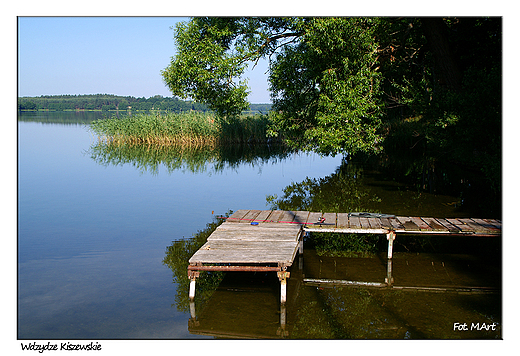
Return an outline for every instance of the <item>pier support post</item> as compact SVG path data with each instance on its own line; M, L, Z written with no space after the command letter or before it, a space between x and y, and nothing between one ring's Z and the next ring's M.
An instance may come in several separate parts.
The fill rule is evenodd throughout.
M277 335L283 337L281 338L285 338L289 334L287 330L286 332L286 307L283 303L280 308L280 326L277 331Z
M304 243L304 239L307 235L308 237L308 232L307 232L302 229L300 233L301 234L300 237L298 249L299 254L298 259L299 263L298 264L299 269L302 270L303 270L303 263Z
M287 300L287 278L289 278L290 274L290 272L284 271L279 271L281 272L277 272L278 277L280 281L281 288L281 292L280 297L281 304L285 304Z
M388 285L386 286L390 286L393 284L394 280L392 276L392 259L388 259L387 264L387 276L385 279L385 283Z
M299 240L298 251L300 255L303 254L304 250L304 239L307 235L308 233L302 229L301 229L298 236L299 238Z
M393 243L395 239L396 235L394 231L389 231L386 236L388 241L388 259L392 259L393 249Z
M196 314L195 303L194 301L190 301L189 303L190 311L190 316L192 319L196 319Z
M190 279L189 298L190 300L194 300L195 295L196 283L196 278L199 277L199 271L193 271L189 270L188 273L188 278Z
M190 318L188 321L189 328L190 327L196 327L200 325L200 323L196 318L195 302L192 300L189 301L190 313Z

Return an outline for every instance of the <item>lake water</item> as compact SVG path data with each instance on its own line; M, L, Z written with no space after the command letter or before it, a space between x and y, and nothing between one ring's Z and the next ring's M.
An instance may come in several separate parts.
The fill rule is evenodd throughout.
M191 239L222 214L239 209L270 209L267 196L287 197L284 188L297 185L309 178L319 183L322 188L341 204L365 198L357 207L395 214L438 216L468 216L475 212L471 209L460 209L463 199L460 194L420 191L412 184L386 180L373 170L351 171L343 157L321 157L317 155L267 149L226 152L172 152L114 151L101 147L88 130L88 123L96 114L56 113L22 114L18 123L18 339L184 339L221 337L323 339L400 339L501 338L501 293L437 293L302 285L303 277L383 281L387 274L387 262L378 257L369 258L321 256L310 246L289 279L287 310L280 310L278 303L279 284L275 275L256 275L227 274L202 302L190 309L186 302L186 293L172 277L175 272L164 260L172 246ZM498 239L474 242L458 241L453 251L446 251L445 245L426 252L412 240L395 247L393 271L395 280L408 285L444 285L501 288L501 245ZM454 331L454 323L496 324L495 330ZM341 194L335 190L333 179L357 184Z

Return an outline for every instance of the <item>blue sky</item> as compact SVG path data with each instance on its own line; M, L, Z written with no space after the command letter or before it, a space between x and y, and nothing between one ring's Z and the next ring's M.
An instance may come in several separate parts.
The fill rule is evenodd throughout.
M139 97L148 97L156 95L171 96L161 77L160 71L170 63L170 59L175 53L172 25L189 18L175 17L18 17L18 96L30 96L71 94L75 95L103 93ZM248 100L253 103L270 103L267 80L267 63L263 62L247 74L251 93Z

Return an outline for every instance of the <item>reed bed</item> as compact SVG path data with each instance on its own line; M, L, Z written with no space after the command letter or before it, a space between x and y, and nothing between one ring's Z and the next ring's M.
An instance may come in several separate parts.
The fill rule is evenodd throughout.
M109 143L142 144L169 146L214 146L218 144L237 143L264 143L268 141L267 134L268 118L262 115L244 116L227 120L220 120L212 114L196 112L178 114L172 113L140 113L122 118L108 118L95 121L90 124L90 129L98 136L99 140Z

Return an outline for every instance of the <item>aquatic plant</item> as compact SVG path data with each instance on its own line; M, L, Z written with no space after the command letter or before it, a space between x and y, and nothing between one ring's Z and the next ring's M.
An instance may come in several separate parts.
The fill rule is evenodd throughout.
M90 124L90 128L98 137L100 141L111 143L120 143L195 146L214 146L218 144L241 143L260 143L269 141L267 134L268 119L266 115L243 116L226 120L217 118L213 113L192 112L180 113L140 113L122 118L111 117L95 121Z

